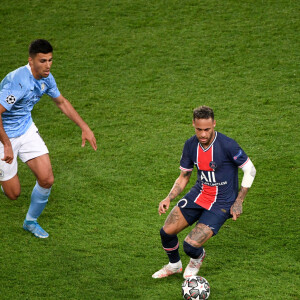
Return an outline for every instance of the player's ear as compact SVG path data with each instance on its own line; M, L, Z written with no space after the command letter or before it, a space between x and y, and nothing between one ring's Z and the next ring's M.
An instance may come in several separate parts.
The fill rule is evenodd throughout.
M215 128L216 124L216 120L214 120L213 125Z

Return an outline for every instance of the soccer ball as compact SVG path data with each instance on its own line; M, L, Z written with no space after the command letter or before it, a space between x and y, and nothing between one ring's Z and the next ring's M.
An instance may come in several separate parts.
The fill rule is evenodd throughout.
M183 282L182 287L182 294L184 299L187 300L193 300L208 299L208 298L210 294L210 287L208 282L204 277L198 276L191 276Z

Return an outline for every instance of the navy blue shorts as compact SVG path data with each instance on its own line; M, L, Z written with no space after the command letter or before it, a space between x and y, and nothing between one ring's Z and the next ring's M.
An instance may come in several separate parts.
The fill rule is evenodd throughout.
M181 212L188 223L190 226L198 220L197 224L200 223L207 225L213 232L213 235L216 235L221 227L225 222L227 219L231 217L231 215L229 214L219 215L212 212L203 208L197 204L192 200L190 200L186 198L182 198L176 205L180 208Z

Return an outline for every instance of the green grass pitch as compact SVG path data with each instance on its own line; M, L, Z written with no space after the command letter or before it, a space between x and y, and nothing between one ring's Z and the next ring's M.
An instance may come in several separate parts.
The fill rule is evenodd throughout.
M18 201L10 201L0 194L0 300L71 299L120 299L181 300L181 274L162 280L152 280L151 275L168 261L161 247L159 231L166 218L157 214L158 204L168 193L179 173L179 161L184 141L194 134L191 124L192 108L205 104L215 109L217 130L237 140L251 158L257 169L257 176L244 204L244 214L235 222L229 220L215 237L206 244L207 257L200 272L211 284L211 300L246 299L300 299L299 260L299 37L299 1L287 0L204 1L189 0L122 0L16 1L2 0L0 6L0 77L26 63L29 42L37 38L46 38L54 45L54 60L52 72L62 93L74 106L94 131L98 144L98 151L94 152L89 145L81 149L81 131L59 112L48 96L43 97L33 112L33 117L49 149L55 177L55 181L48 204L38 222L51 234L48 240L36 239L22 229L22 223L29 205L34 178L27 166L19 163L22 193ZM184 265L189 261L181 246L180 251ZM185 230L179 236L181 243L189 230ZM193 175L187 190L197 178Z

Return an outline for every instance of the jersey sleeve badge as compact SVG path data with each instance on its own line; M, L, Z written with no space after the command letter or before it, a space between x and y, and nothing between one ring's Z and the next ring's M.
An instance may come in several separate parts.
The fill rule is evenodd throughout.
M11 105L15 103L16 101L16 99L14 95L10 95L6 97L6 102Z

